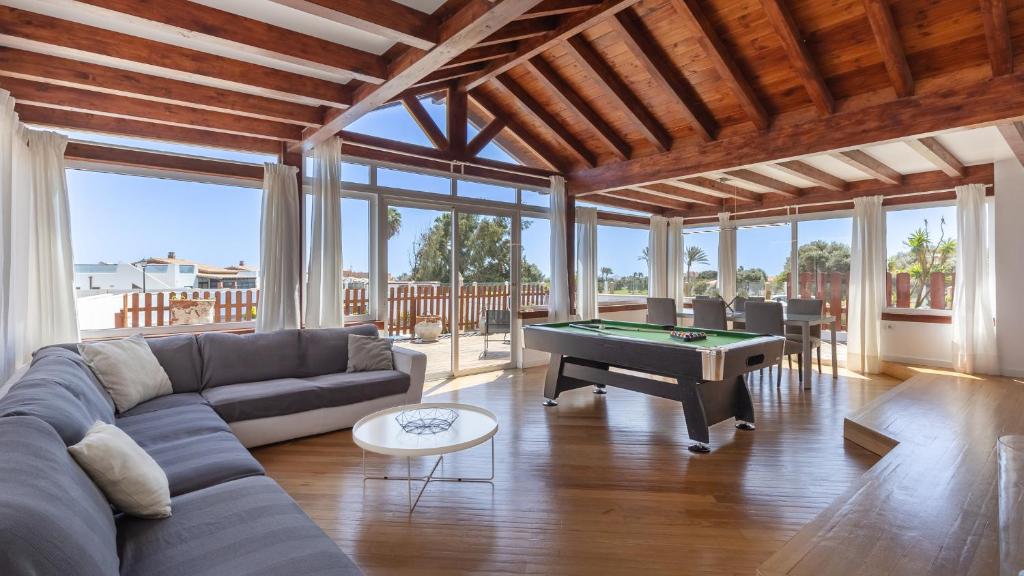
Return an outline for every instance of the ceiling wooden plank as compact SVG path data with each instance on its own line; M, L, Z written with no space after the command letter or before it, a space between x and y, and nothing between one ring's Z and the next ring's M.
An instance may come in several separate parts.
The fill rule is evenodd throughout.
M485 46L497 45L524 40L548 34L558 26L559 22L558 17L547 17L527 20L518 20L510 23L497 30L485 39L478 43L477 46Z
M1024 117L1024 72L972 82L957 81L942 85L942 89L919 92L911 97L849 107L825 119L791 121L776 119L769 130L761 133L742 134L708 143L680 142L669 152L605 164L593 169L578 170L570 175L571 190L575 193L615 189L689 175L727 170L742 166L857 147L934 132L994 123L1007 119Z
M601 139L608 147L622 159L630 158L632 152L631 148L611 127L546 61L542 55L526 62L526 66L547 85L551 93L567 108L575 112Z
M785 3L786 0L762 0L762 5L770 23L782 42L784 49L793 68L804 85L811 100L821 115L826 116L834 112L834 100L803 39L797 25Z
M529 113L545 126L566 145L567 149L584 162L591 166L597 166L596 156L552 114L545 109L523 86L506 74L497 77L495 81L505 88L519 103Z
M430 15L391 0L270 0L276 3L283 5L410 46L423 50L429 50L435 46L438 40L436 24Z
M678 13L692 22L696 29L698 43L711 61L722 80L729 85L740 106L758 129L766 129L770 123L769 116L753 88L734 60L729 50L716 31L712 23L700 6L698 0L669 0Z
M176 79L193 82L195 78L206 78L230 83L245 88L247 92L273 97L294 100L298 98L328 106L346 106L352 101L352 89L345 85L179 47L50 17L0 5L0 34L51 45L46 49L54 55L63 56L79 51L155 67L172 72Z
M760 186L769 190L770 193L786 197L793 198L798 197L801 193L801 189L798 187L774 178L769 177L749 169L739 169L723 173L728 177Z
M145 139L152 139L201 146L273 154L278 154L281 148L280 141L164 124L155 124L150 122L43 107L17 103L15 109L19 114L21 121L29 124Z
M934 137L926 137L924 138L916 138L907 140L906 143L923 157L947 175L961 177L965 175L966 171L965 167L954 154L953 154Z
M832 157L852 167L877 180L891 184L899 184L903 178L901 174L882 162L863 151L859 150L852 150L831 154Z
M263 179L264 166L251 164L140 150L80 142L69 142L65 150L65 160L85 162L107 166L128 167L153 169L176 173L185 173L208 176L259 181Z
M478 63L472 63L459 66L443 68L429 74L415 84L414 87L418 87L460 78L476 73L483 69L484 64Z
M781 162L771 165L775 168L794 176L810 181L819 186L835 191L844 191L849 183L835 176L802 161L796 160L790 161Z
M520 19L534 18L548 16L555 16L579 12L591 7L596 4L599 0L544 0L540 5L524 14Z
M635 189L658 195L666 195L672 198L682 199L693 204L707 206L722 206L723 199L720 196L714 195L705 190L701 191L696 191L690 188L685 187L680 181L670 180L660 183L650 183L640 186L632 187Z
M702 176L677 180L682 184L712 191L723 197L739 201L748 202L756 202L761 200L762 195L716 180Z
M999 131L1006 143L1022 166L1024 166L1024 125L1020 122L1015 121L1013 122L1005 122L998 124Z
M1012 73L1014 68L1014 58L1006 0L980 0L981 13L993 76L999 76Z
M444 150L449 148L449 142L440 128L415 96L407 96L402 99L402 104L413 118L417 124L435 147L440 150Z
M575 54L577 60L587 72L588 76L609 99L619 102L623 110L641 132L658 150L663 152L672 148L672 138L630 88L592 46L581 35L569 39L567 45Z
M87 11L101 17L107 17L130 21L134 35L145 37L147 31L175 33L193 37L202 37L205 41L233 48L240 48L273 58L300 64L330 73L348 75L361 81L380 82L384 79L387 64L384 58L374 54L232 13L185 0L73 0L68 2L68 8L77 12Z
M502 0L498 3L487 0L468 0L462 7L439 24L439 40L437 46L425 53L415 48L409 48L393 61L386 82L378 86L366 85L355 91L355 101L351 107L327 119L323 128L307 131L303 146L309 148L329 138L359 118L382 105L414 85L424 77L447 63L523 13L539 4L541 0Z
M898 97L904 97L912 95L914 91L914 80L904 52L903 45L889 6L886 0L863 0L864 7L874 36L887 72Z
M606 196L612 196L629 200L633 200L660 207L673 210L684 211L692 209L693 205L681 199L659 194L651 194L647 190L639 188L632 188L630 189L622 189L605 193Z
M613 21L616 25L626 45L638 62L661 89L674 98L687 121L698 137L706 141L714 140L718 128L717 123L693 87L675 66L670 56L658 45L642 20L633 10L629 9L617 13Z
M466 51L446 64L439 68L444 69L471 64L481 63L496 59L514 53L517 48L517 43L513 42L508 43L474 47Z
M153 101L192 107L308 126L318 126L323 115L317 107L200 85L52 56L0 46L0 75L94 91L114 95L135 97Z
M41 106L172 125L246 136L268 138L295 142L301 138L301 126L201 109L120 96L113 96L96 92L8 77L0 79L0 86L10 92L18 102L30 105Z
M634 4L640 0L606 0L588 9L566 17L556 29L544 35L521 42L518 50L514 54L495 60L484 71L463 84L464 89L469 91L529 60L544 52L554 46L570 39L597 23Z
M490 122L471 139L467 146L467 156L472 157L478 156L483 149L489 143L506 127L505 121L496 117Z
M477 90L469 93L469 97L489 113L494 118L500 118L505 122L509 132L543 162L553 169L565 173L566 162L545 144L525 126L518 122L511 113L489 97Z

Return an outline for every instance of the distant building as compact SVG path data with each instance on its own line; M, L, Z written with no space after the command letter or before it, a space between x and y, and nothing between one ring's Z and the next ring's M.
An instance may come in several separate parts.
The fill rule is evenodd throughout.
M148 258L132 263L117 263L75 264L75 290L97 293L101 292L138 290L155 291L197 289L250 289L257 288L258 271L241 260L236 266L218 267L190 260L177 258L175 252L169 252L166 258Z

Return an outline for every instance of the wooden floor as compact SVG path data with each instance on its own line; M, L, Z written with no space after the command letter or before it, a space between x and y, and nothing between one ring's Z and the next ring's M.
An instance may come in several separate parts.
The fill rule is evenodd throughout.
M360 455L348 430L259 449L254 452L267 470L369 575L484 574L546 574L627 575L735 574L749 576L878 460L878 456L842 438L843 418L899 383L887 376L868 379L846 373L837 381L815 374L814 389L802 392L794 376L779 389L768 383L752 382L758 430L744 433L726 422L712 428L711 454L690 454L683 414L678 403L613 389L604 398L584 389L564 394L557 408L541 407L543 371L535 369L472 376L428 386L428 401L461 401L485 406L496 413L502 426L496 438L497 472L495 484L431 484L412 517L408 516L405 483L361 480ZM486 471L489 451L480 447L445 462L450 468L469 473ZM370 455L370 466L385 464L386 458ZM392 472L405 471L393 461Z

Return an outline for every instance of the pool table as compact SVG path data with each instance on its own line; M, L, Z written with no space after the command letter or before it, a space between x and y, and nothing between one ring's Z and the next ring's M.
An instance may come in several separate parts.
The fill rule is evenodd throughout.
M526 347L551 353L545 384L545 406L553 406L562 392L593 385L596 394L604 394L608 386L627 389L681 402L689 434L695 443L688 448L696 452L709 452L709 426L736 417L738 429L754 429L754 413L744 374L778 363L783 352L784 338L736 331L722 331L603 320L582 321L527 325L524 329ZM612 367L672 378L673 382L608 370ZM688 332L704 332L706 339L686 341L676 336Z

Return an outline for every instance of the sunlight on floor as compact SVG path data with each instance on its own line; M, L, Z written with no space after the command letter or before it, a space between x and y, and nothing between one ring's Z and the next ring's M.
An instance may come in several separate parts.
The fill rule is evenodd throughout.
M907 368L912 371L921 374L939 375L954 376L959 378L975 380L982 380L982 377L961 373L952 370L937 368L914 366L908 366Z

